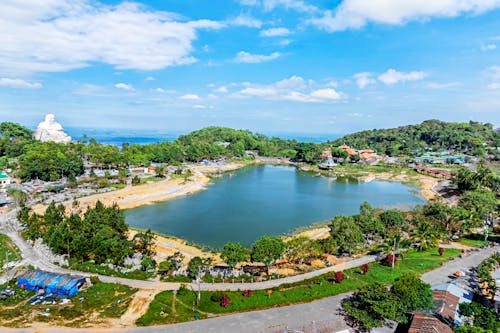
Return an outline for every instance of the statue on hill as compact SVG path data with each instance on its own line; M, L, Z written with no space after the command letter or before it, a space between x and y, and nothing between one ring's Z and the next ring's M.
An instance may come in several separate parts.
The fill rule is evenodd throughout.
M35 139L43 142L52 141L58 143L69 143L73 139L69 135L64 132L63 127L59 123L55 121L55 115L51 114L47 114L44 121L39 124L36 130L33 135Z

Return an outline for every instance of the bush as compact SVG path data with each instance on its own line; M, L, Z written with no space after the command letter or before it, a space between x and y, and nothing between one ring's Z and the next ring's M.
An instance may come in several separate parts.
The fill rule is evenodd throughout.
M369 265L367 262L365 265L364 263L361 267L362 272L363 276L365 274L369 271Z
M336 282L341 284L344 279L344 274L341 270L340 272L336 272L334 273L335 279Z
M213 293L210 298L212 302L218 303L222 301L224 295L221 291L217 291Z
M246 290L243 292L243 296L247 297L251 297L252 295L252 290Z
M220 306L224 308L227 308L230 304L230 299L225 293L222 297L222 298L220 302Z
M383 262L384 263L388 266L392 266L393 261L394 259L394 264L398 263L397 262L397 256L395 256L392 254L391 254L387 256Z
M90 276L90 281L92 285L94 285L100 282L100 280L98 276Z
M440 256L442 256L444 253L444 248L440 247L439 247L438 251Z
M189 293L189 290L185 284L181 284L181 285L177 292L177 295L181 296L185 295Z

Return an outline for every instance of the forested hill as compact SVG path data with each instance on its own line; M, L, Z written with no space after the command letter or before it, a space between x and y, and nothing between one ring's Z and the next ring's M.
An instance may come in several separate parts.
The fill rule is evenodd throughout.
M405 154L411 154L418 148L449 149L454 149L460 151L467 151L472 154L480 156L483 155L484 149L483 143L489 141L493 141L492 145L496 146L500 146L500 133L494 130L492 124L475 122L464 123L446 122L435 120L428 120L416 125L403 126L390 129L377 129L362 131L347 135L330 143L334 146L338 146L344 144L360 149L369 147L375 150L380 154L386 154L390 156Z

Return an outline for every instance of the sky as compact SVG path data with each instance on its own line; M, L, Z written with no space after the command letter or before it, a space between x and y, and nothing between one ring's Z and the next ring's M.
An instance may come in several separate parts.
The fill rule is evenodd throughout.
M241 128L270 133L347 133L365 129L384 128L417 123L427 119L488 122L500 127L500 0L369 0L157 0L124 2L115 0L1 0L0 6L0 120L18 122L33 128L48 113L54 113L62 126L92 128L113 128L174 131L187 131L214 125Z

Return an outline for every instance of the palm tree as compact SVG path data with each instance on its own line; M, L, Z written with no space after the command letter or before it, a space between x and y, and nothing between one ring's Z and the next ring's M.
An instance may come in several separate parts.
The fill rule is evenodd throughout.
M439 241L438 233L436 229L429 222L424 220L419 222L416 227L413 231L411 238L413 242L419 244L419 250L421 251L425 250L430 247L434 247L438 245Z

